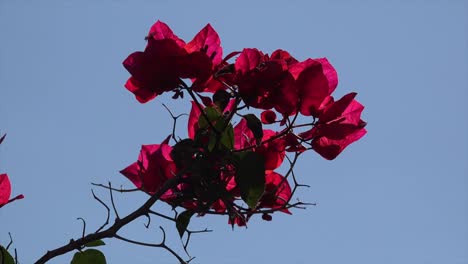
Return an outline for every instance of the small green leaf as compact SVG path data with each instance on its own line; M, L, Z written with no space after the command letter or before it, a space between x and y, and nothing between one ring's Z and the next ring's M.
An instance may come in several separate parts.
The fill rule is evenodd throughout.
M192 217L194 213L191 211L187 210L179 214L176 220L176 227L178 231L181 238L186 230L190 222L190 218Z
M2 246L0 246L0 263L5 264L15 264L15 262L13 258L7 250Z
M221 116L221 112L220 114L214 107L206 107L204 110L205 113L211 123L214 121L218 120ZM200 115L198 122L198 126L203 129L208 127L209 125L208 120L206 120L205 115Z
M215 124L215 129L221 133L220 143L228 149L228 150L232 150L234 147L234 132L233 127L230 123L226 125L226 121L223 117Z
M222 143L220 144L230 150L234 148L234 131L232 126L229 122L227 125L227 121L223 116L219 116L219 117L214 124L214 129L218 132L222 134L216 134L215 132L211 131L209 137L208 145L208 149L211 153L215 148L217 144L216 143ZM220 148L220 145L218 144L218 148ZM201 116L200 119L201 121Z
M236 154L238 161L236 165L236 175L235 180L240 189L241 194L241 198L245 201L250 208L254 209L262 196L264 192L265 188L265 168L264 161L263 157L259 154L251 151Z
M252 132L257 141L257 143L261 142L263 135L262 123L261 122L256 115L252 114L248 114L243 116L247 122L247 125L248 127Z
M231 124L229 124L226 128L221 137L221 144L225 146L228 150L232 150L234 147L234 132L233 128Z
M104 255L101 251L94 249L89 249L84 251L75 253L73 258L71 262L71 264L107 264L106 259Z
M90 242L86 244L85 243L85 247L95 247L105 245L105 243L101 240L97 240L95 241Z

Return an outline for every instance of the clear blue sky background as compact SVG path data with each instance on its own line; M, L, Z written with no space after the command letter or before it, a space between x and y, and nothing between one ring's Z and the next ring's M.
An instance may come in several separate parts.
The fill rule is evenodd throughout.
M198 217L193 223L194 228L210 227L215 232L194 237L189 251L197 257L192 263L270 263L451 264L468 264L468 3L461 0L441 1L148 1L103 0L99 1L26 1L1 0L0 8L0 132L9 134L0 149L0 171L10 174L14 194L23 193L27 198L0 209L0 243L7 244L10 231L22 263L31 263L48 250L64 244L71 238L80 237L81 223L75 218L85 217L89 230L96 229L106 217L103 209L90 195L91 182L107 183L110 179L115 186L132 186L118 171L136 159L141 144L159 143L170 131L170 119L161 105L169 97L163 97L142 106L122 87L129 75L120 64L129 53L145 48L144 35L157 19L167 22L179 36L187 41L207 23L211 23L220 35L225 53L253 46L270 53L277 48L286 49L301 60L310 57L327 57L337 69L339 77L338 97L355 90L359 99L366 107L363 117L368 123L368 135L347 149L334 162L327 161L311 152L301 158L296 172L301 181L312 186L297 193L300 200L319 203L306 210L294 210L292 216L274 214L272 223L254 219L247 229L231 230L225 217ZM107 246L102 247L110 263L176 263L175 259L163 250L140 247L106 239ZM172 225L153 219L151 229L144 229L144 220L138 221L121 233L132 238L157 243L162 238L157 226L162 222L168 232L168 242L180 253L181 247ZM117 195L116 200L121 215L134 209L145 199L144 195ZM177 113L188 112L188 101L170 101L169 106ZM49 263L66 263L72 258L70 254ZM98 189L99 196L108 200L108 193Z

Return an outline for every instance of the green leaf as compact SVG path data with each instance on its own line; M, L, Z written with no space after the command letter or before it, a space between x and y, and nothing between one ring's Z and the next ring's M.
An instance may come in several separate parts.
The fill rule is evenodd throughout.
M192 217L194 213L191 211L187 210L178 215L177 219L176 220L176 227L178 231L181 238L186 230L190 222L190 218Z
M93 241L88 243L83 246L87 247L96 247L101 246L106 244L101 240L95 240L97 241Z
M234 132L233 127L229 122L227 125L227 121L216 109L208 107L204 109L213 109L206 112L208 117L211 121L213 125L215 130L220 133L215 133L214 131L210 131L208 145L208 149L210 152L214 150L217 144L216 143L220 143L224 146L229 150L234 149ZM206 120L204 117L200 116L199 121L199 128L205 128L209 125L202 120ZM216 111L216 114L212 111ZM218 144L218 148L221 146Z
M238 153L236 155L238 159L236 170L236 175L235 180L240 189L241 194L241 198L245 201L250 208L254 209L264 192L265 188L265 168L264 161L263 157L259 154L251 151L246 152Z
M252 132L257 141L257 144L260 143L263 137L263 133L262 124L261 122L256 115L252 114L248 114L243 116L247 122L247 125L248 127Z
M14 258L10 255L8 251L2 246L0 246L0 263L5 264L15 264Z
M221 144L225 146L228 150L232 150L234 147L234 132L233 127L230 123L226 128L221 137Z
M234 132L233 127L230 123L226 125L226 120L223 118L216 123L215 128L217 131L222 132L220 140L220 143L224 146L229 150L232 150L234 147Z
M89 249L84 251L75 253L75 254L71 262L71 264L105 264L107 263L104 255L101 251L94 249Z
M198 122L198 126L203 129L208 127L210 122L212 123L212 122L217 120L221 117L221 113L220 113L213 107L206 107L204 110L205 113L209 120L209 122L206 120L205 115L200 115Z

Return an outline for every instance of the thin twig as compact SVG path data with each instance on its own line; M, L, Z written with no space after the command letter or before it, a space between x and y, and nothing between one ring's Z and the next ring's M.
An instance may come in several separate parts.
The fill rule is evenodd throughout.
M109 185L109 189L111 201L112 206L117 219L120 219L120 217L116 208L113 197L113 192L110 180L108 184Z
M13 240L12 236L10 232L8 232L8 233L10 240L7 246L6 245L6 249L7 251L12 244L13 242Z
M175 222L177 217L172 217L156 212L152 210L149 210L149 213L163 218L171 221Z
M186 241L183 245L184 250L186 254L190 257L191 257L187 250L190 239L192 234L200 233L211 232L212 232L212 230L208 230L206 227L204 230L201 230L191 231L187 229L186 231L187 233L187 237Z
M170 252L170 253L178 259L181 264L186 264L188 263L174 251L165 244L165 232L163 228L161 226L160 228L163 233L163 240L162 242L157 244L153 243L149 243L132 240L121 236L117 234L114 235L114 237L125 242L142 246L155 247L163 248Z
M88 243L97 240L114 237L121 228L126 225L143 215L147 214L148 211L155 202L159 200L162 195L168 190L178 185L186 171L182 169L175 177L168 179L162 187L154 194L141 206L137 209L128 215L120 219L116 219L113 225L104 230L89 234L82 238L75 240L71 240L68 244L47 252L40 258L34 264L43 264L53 258L64 254L79 248ZM101 200L97 198L98 202Z
M177 143L179 141L176 138L175 133L176 129L177 119L182 116L186 115L188 114L180 114L176 116L172 113L168 107L163 103L162 104L162 105L168 112L173 120L172 135L173 140Z
M133 192L142 191L142 190L138 188L130 189L122 189L122 186L120 189L114 188L112 188L113 191L120 192L120 193ZM105 185L101 184L93 183L91 183L92 185L100 187L107 189L109 189L109 187Z
M100 198L96 196L93 190L90 191L92 192L94 199L95 199L106 208L107 212L107 216L106 220L102 226L95 231L95 233L97 233L103 229L108 223L109 225L110 213L110 209Z

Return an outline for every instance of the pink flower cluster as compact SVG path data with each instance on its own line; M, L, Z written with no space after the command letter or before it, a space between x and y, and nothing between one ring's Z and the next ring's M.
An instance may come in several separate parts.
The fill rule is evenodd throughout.
M265 220L271 220L270 212L279 211L287 213L293 191L286 176L276 171L283 163L287 152L299 155L305 151L312 149L328 160L334 159L350 144L358 140L366 134L366 123L360 118L364 107L355 99L356 93L350 93L335 101L332 95L338 84L337 72L326 58L298 60L286 51L278 49L269 55L254 48L248 48L230 53L223 58L220 38L214 29L208 24L188 43L178 38L165 23L158 21L150 29L145 50L132 53L123 63L131 75L125 86L141 103L145 103L166 92L174 92L174 100L189 93L193 100L188 122L188 139L178 140L174 146L169 145L171 136L158 145L143 145L137 161L121 171L136 187L149 194L153 194L161 188L167 180L178 175L183 179L177 186L167 191L160 199L175 207L180 206L199 214L227 214L231 224L244 225L253 213L262 213ZM263 110L260 115L242 112L252 108ZM310 122L296 124L298 116L302 116ZM277 131L263 127L272 124L277 127ZM235 125L232 118L236 116L241 117ZM190 86L185 83L184 78L192 81ZM213 93L212 99L205 93ZM248 207L243 206L239 201L243 201Z

